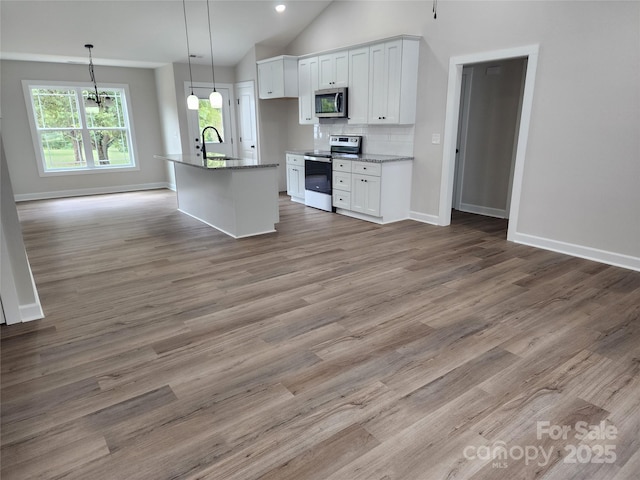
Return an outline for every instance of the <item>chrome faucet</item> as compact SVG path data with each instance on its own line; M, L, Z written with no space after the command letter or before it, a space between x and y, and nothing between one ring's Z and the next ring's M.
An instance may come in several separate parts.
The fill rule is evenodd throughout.
M218 131L214 126L206 126L202 131L201 138L202 142L201 145L201 150L203 158L206 159L206 155L205 136L205 132L209 129L213 129L215 132L217 136L218 140L219 143L223 143L223 140Z

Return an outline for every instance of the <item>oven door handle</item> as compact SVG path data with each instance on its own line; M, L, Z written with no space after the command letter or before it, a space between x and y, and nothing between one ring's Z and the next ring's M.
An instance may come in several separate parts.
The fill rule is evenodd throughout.
M328 157L320 157L304 156L304 160L307 161L312 161L326 163L332 163L332 158Z

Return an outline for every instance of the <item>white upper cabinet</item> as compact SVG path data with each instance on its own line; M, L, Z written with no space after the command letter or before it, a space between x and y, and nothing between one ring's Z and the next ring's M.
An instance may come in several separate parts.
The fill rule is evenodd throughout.
M369 92L369 46L349 51L349 72L348 95L348 109L347 111L349 124L368 124Z
M319 88L324 89L342 87L347 87L349 79L349 67L348 52L347 50L330 54L319 56Z
M259 99L299 97L299 124L316 124L321 121L315 116L315 94L317 90L348 87L348 123L356 125L373 124L415 124L420 37L401 36L383 41L365 44L351 48L317 56L300 58L286 55L257 61Z
M318 87L318 57L299 59L298 66L299 105L299 124L311 124L318 123L318 119L315 115L314 100L314 94Z
M369 48L369 101L368 124L415 124L416 101L417 97L418 55L419 44L417 40L411 39L400 39L374 45Z
M258 81L259 99L265 99L291 97L298 97L298 75L297 70L298 64L297 57L289 56L280 56L258 62Z

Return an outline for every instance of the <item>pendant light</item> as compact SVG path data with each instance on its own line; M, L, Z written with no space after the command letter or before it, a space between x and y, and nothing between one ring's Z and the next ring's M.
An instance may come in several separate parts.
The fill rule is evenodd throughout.
M215 74L213 52L213 44L212 37L211 20L209 2L209 0L207 0L207 12L208 18L209 34L211 54L211 62L213 82L213 90L209 97L210 103L212 108L216 108L218 109L222 108L222 95L218 92L216 90Z
M93 84L94 90L93 96L89 95L85 100L85 111L90 114L95 114L99 113L101 107L110 107L114 100L108 95L103 92L102 95L99 94L95 77L94 68L92 57L92 48L95 47L91 44L87 44L83 45L89 50L89 68L90 78Z
M194 94L193 89L192 73L191 64L191 56L189 44L189 40L187 23L186 6L185 0L183 0L183 7L185 26L186 39L188 56L188 60L190 80L190 84L191 92L187 99L187 105L188 109L193 110L198 110L199 106L199 101L198 97Z

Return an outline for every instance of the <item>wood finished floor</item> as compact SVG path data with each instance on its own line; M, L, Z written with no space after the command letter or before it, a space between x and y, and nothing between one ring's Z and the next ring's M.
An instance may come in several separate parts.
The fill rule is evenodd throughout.
M640 273L505 242L506 221L456 213L452 227L436 227L409 221L380 226L307 208L280 197L281 219L275 234L236 241L176 211L175 195L167 190L25 203L18 205L25 241L47 319L1 329L2 391L2 479L294 479L298 480L417 479L639 479L640 463ZM573 426L579 421L616 427L616 440L591 440L536 438L536 421ZM490 460L464 456L501 443L511 447L539 446L550 452L549 462L508 459L500 468ZM614 444L615 463L564 463L570 444L597 453L597 445Z

